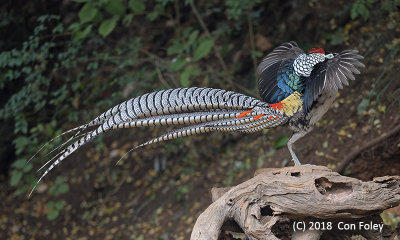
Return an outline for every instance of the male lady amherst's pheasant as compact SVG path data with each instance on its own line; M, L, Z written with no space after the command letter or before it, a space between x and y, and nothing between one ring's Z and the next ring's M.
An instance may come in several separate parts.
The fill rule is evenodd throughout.
M70 140L80 138L67 147L40 168L52 163L42 175L38 182L58 164L79 148L101 134L113 129L165 125L174 125L185 126L172 131L143 143L139 147L167 140L214 131L223 132L236 132L251 133L285 124L294 132L287 145L296 166L301 164L292 149L292 144L312 130L317 121L323 116L335 99L338 89L349 84L347 79L355 80L353 73L360 74L358 68L365 66L359 61L364 58L355 50L347 50L340 53L326 53L322 48L313 49L306 53L298 47L297 43L292 41L281 45L276 48L264 58L258 67L259 80L258 84L261 100L235 92L220 89L192 87L163 90L136 97L116 105L88 123L77 127L64 133L77 132Z

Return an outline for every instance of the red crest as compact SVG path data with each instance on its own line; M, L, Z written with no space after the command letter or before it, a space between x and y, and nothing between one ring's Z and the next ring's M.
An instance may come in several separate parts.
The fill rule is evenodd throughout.
M309 53L318 53L325 54L325 50L322 48L313 48L309 50Z

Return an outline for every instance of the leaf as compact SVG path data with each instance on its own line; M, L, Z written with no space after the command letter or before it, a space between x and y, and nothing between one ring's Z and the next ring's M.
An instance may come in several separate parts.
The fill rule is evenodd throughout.
M197 68L191 66L187 68L180 74L180 82L183 87L189 87L190 85L190 77L193 76L197 76L200 72L201 71Z
M57 185L63 184L64 182L64 177L57 177L54 184Z
M259 51L255 50L256 51L251 51L251 57L255 58L263 56L261 55L263 54Z
M46 207L49 211L50 210L54 209L55 203L54 201L50 201L46 203Z
M128 26L132 21L134 16L134 14L128 14L124 16L122 20L122 22L124 26Z
M261 168L263 165L264 161L262 157L259 157L257 160L257 169Z
M352 170L348 168L347 167L344 171L343 175L346 176L347 176L351 175L352 171Z
M177 58L170 64L169 69L170 71L174 72L179 70L184 67L187 63L186 59L182 57L179 57Z
M144 1L140 0L130 0L128 4L129 8L136 14L142 14L145 10L146 6Z
M366 7L365 5L360 5L360 8L358 10L360 14L364 19L365 21L368 20L369 15L369 11Z
M20 181L23 174L21 171L17 170L13 170L11 173L11 177L10 184L12 186L16 186Z
M16 191L13 193L17 196L21 195L21 194L26 192L28 190L28 186L27 185L23 185L19 187L18 187Z
M157 19L158 15L158 12L152 12L148 14L147 15L147 19L151 20L149 21L155 21L153 20Z
M167 48L167 55L171 56L172 55L180 53L183 51L182 44L182 43L178 41L174 41L174 43L170 46Z
M69 185L67 184L61 184L57 190L57 195L59 194L63 194L69 191Z
M30 143L30 139L27 137L23 136L19 136L13 140L13 143L16 149L16 153L17 155L23 152Z
M359 105L357 107L357 111L359 115L362 115L364 111L366 111L368 108L370 104L370 100L367 98L363 98Z
M60 210L64 207L64 202L62 201L57 201L59 202L55 202L54 207L55 209Z
M73 0L74 2L81 3L87 2L89 0Z
M189 4L193 3L193 0L185 0L185 4L184 2L185 6L191 5Z
M74 32L79 30L82 25L81 23L77 22L70 24L67 29L68 30L74 31Z
M286 145L288 141L289 140L287 136L280 136L274 143L274 148L277 149L282 148L280 147L286 146Z
M190 191L190 186L188 185L184 185L180 187L179 187L177 191L176 192L176 197L178 201L181 201L185 195L187 195Z
M62 23L60 23L55 27L53 28L52 33L54 34L59 33L63 33L64 31L64 27Z
M98 9L95 5L94 3L88 2L82 7L78 14L81 23L83 23L90 22L96 15L98 11Z
M90 25L86 27L85 30L77 31L74 35L74 39L76 40L80 40L86 38L89 33L91 32L92 26L93 25Z
M144 240L144 236L142 235L140 235L140 236L135 239L137 240Z
M208 55L213 46L214 42L213 39L204 39L199 45L195 51L193 55L193 60L196 61Z
M97 23L103 20L104 18L104 14L103 16L102 12L98 11L96 15L92 20L91 22L93 22Z
M115 16L111 18L103 21L100 26L98 30L99 34L103 36L104 37L108 36L114 29L118 20L120 18Z
M59 211L55 210L51 211L51 212L47 214L47 219L49 220L53 220L57 218L59 214Z
M199 34L199 30L196 30L194 31L189 35L187 44L188 46L192 46L192 45L195 41L197 38Z
M31 163L29 163L22 169L24 173L26 173L32 170L33 166Z
M126 8L122 0L109 0L105 6L104 7L105 10L109 13L115 16L119 16L124 14L126 10Z
M57 195L57 190L56 185L54 185L50 187L49 190L50 195Z
M189 87L190 85L190 80L189 82L190 75L189 73L185 71L186 72L182 72L180 76L180 83L182 87Z
M28 130L28 124L26 120L24 115L22 114L18 114L15 119L15 122L14 133L22 132L22 133L26 134Z
M155 21L153 20L157 19L158 15L164 12L164 8L163 5L159 4L156 4L153 10L153 11L148 14L147 13L147 18L151 21Z
M24 174L23 178L26 183L28 183L33 187L35 185L36 185L37 180L32 172L26 174Z
M20 159L16 160L16 161L12 163L12 166L18 169L20 169L24 168L24 167L26 163L25 159Z
M358 15L357 10L357 6L355 2L351 9L350 14L351 19L352 19L354 20L357 16Z

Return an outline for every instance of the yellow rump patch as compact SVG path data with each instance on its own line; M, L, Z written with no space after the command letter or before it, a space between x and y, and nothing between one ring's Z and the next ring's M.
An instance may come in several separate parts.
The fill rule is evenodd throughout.
M294 115L294 114L302 109L303 102L301 99L302 94L297 91L295 91L295 92L288 96L288 97L281 101L283 103L283 107L281 111L287 115L290 116Z

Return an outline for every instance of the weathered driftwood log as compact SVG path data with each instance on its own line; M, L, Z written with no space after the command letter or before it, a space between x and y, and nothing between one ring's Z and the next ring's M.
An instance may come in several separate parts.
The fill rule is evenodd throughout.
M343 176L323 166L302 166L276 169L259 169L253 178L231 188L213 188L212 193L213 203L199 216L191 234L191 240L211 240L224 239L222 232L227 231L234 232L243 232L245 239L275 240L280 239L321 239L345 239L354 235L362 235L368 239L390 239L395 232L383 224L378 214L386 209L400 205L400 176L379 177L369 182Z

